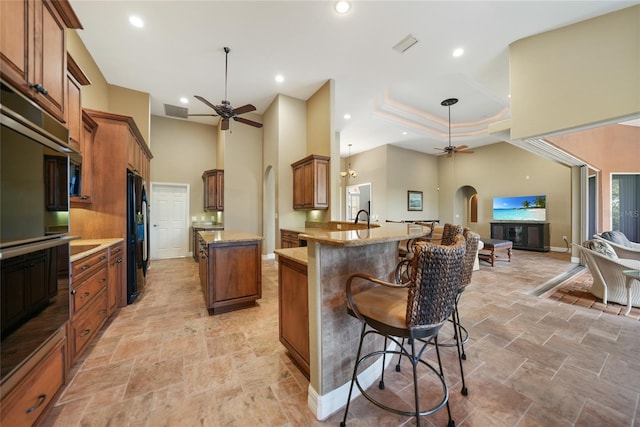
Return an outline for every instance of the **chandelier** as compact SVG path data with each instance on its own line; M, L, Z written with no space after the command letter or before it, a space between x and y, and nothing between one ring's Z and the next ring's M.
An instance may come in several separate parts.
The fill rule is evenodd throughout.
M356 178L358 174L355 170L351 169L350 156L350 151L352 144L348 144L349 149L348 162L348 166L347 171L341 171L339 175L343 178Z

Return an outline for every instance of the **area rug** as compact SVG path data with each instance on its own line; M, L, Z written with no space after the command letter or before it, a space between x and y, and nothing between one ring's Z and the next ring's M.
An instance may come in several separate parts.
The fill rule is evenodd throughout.
M590 287L593 279L589 271L585 269L560 285L549 293L547 297L565 303L579 305L608 314L623 316L627 306L611 302L604 304L601 299L597 298L588 291ZM640 320L640 308L633 307L627 317Z

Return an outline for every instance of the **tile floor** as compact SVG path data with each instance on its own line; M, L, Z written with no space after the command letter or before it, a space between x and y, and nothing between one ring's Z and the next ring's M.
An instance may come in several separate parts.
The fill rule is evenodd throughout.
M199 284L197 265L191 258L153 261L145 291L137 303L119 310L73 369L72 380L44 421L44 426L337 426L342 418L342 410L323 422L317 421L307 408L307 381L297 370L278 341L277 267L272 260L263 262L263 296L257 307L208 317ZM470 334L464 365L469 395L462 397L455 348L442 349L453 415L457 426L640 426L640 321L550 299L530 296L525 293L571 268L567 254L514 251L512 262L497 261L494 268L482 262L460 302L461 317ZM347 424L351 426L415 426L415 420L382 411L361 397L352 403ZM400 374L395 381L389 374L386 386L401 398L406 395L407 380ZM423 419L423 425L447 425L445 410Z

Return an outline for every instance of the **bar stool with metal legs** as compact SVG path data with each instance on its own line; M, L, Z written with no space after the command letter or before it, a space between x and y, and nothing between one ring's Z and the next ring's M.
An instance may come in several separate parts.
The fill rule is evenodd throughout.
M348 312L362 322L360 340L343 421L340 425L345 427L354 384L358 387L363 396L378 407L396 414L416 417L416 424L420 426L420 417L432 414L446 406L449 418L449 426L456 426L451 416L448 400L449 396L437 344L437 336L441 327L453 313L458 292L466 245L463 236L458 235L454 245L446 246L421 243L416 246L410 271L411 280L403 284L392 283L364 274L353 274L348 278L346 288L348 304ZM383 356L383 366L386 354L404 354L411 363L413 378L413 410L409 411L387 405L380 400L384 396L375 397L360 385L358 375L359 367L377 357ZM442 388L442 397L427 409L422 409L418 386L418 366L426 367L435 374ZM385 348L362 355L363 343L367 337L381 336L385 338ZM428 345L434 343L438 366L434 366L422 358ZM354 292L361 285L367 286L376 285L360 292ZM387 339L396 343L396 348L386 347ZM408 350L399 342L409 338ZM384 389L382 378L379 388Z

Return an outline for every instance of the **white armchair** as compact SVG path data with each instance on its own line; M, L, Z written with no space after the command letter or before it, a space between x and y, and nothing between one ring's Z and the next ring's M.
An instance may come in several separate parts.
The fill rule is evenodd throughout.
M598 234L596 234L592 237L606 241L613 249L619 258L640 260L640 243L631 242L624 234L618 231L611 231Z
M604 254L580 245L575 245L583 257L586 264L593 278L593 282L589 291L595 296L602 299L603 303L607 304L609 301L627 305L628 311L633 306L640 307L640 282L636 280L628 280L622 271L629 270L640 270L640 260L624 259L614 256L608 256ZM598 243L592 244L593 240L583 242L583 245L598 249Z

